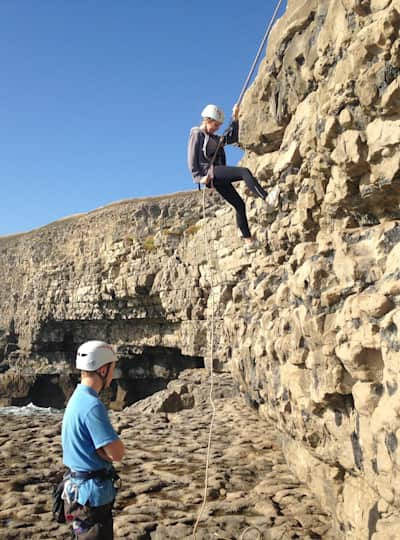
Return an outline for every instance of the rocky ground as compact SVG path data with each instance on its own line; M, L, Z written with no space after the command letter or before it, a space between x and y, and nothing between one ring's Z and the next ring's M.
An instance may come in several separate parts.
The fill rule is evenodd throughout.
M169 388L121 412L110 414L127 448L126 457L119 468L122 480L115 511L115 535L117 539L146 540L190 539L207 540L215 539L274 540L305 539L333 539L329 517L321 511L311 492L292 475L285 463L276 430L243 402L227 373L214 375L214 395L216 411L210 460L207 502L195 536L193 530L203 499L206 452L211 414L209 399L210 380L205 370L184 371L179 380L170 383ZM0 536L3 540L25 539L34 540L70 538L68 527L52 521L50 491L61 469L60 424L62 415L10 416L2 417L0 428Z

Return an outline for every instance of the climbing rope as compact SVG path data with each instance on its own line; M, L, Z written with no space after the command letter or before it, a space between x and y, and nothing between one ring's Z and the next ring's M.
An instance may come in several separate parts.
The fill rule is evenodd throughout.
M216 413L216 409L213 397L214 373L213 365L214 345L214 322L215 310L212 273L210 269L211 301L211 320L209 348L210 352L209 358L210 368L210 387L209 398L212 409L212 414L209 431L206 462L204 484L204 489L203 500L193 531L193 540L196 540L196 532L204 510L207 500L208 478L212 437L214 424ZM204 188L202 197L203 205L204 236L205 252L209 268L211 268L210 262L211 258L210 257L208 237L206 227L206 212L205 195L206 191Z
M211 320L210 337L210 390L209 397L212 410L212 414L209 431L204 482L204 492L203 499L193 531L193 540L196 540L196 534L207 500L208 479L210 460L212 436L216 413L216 409L213 397L214 374L213 365L214 341L214 318L215 314L214 295L214 288L212 274L210 269ZM284 0L278 0L275 9L262 40L248 75L246 79L236 104L239 106L250 83L251 78L253 74L270 33L275 22L280 8ZM209 268L211 268L211 260L206 225L206 209L205 196L206 190L204 187L202 196L204 231L204 236L205 252ZM211 168L214 163L219 150L224 143L225 139L225 135L229 129L229 127L220 138L216 149L210 163ZM260 535L260 531L256 528L250 527L243 532L241 539L251 530L256 530Z
M251 79L259 61L261 55L264 49L267 40L269 36L273 26L277 18L279 10L284 0L278 0L273 14L270 20L255 57L247 77L244 83L238 99L236 103L239 107L243 99L245 93L250 83ZM224 144L226 135L229 131L230 125L219 139L217 147L213 156L210 163L210 167L212 167L220 149ZM201 188L200 183L198 187L199 191Z
M273 26L275 22L280 8L284 0L278 0L275 10L269 23L258 50L248 75L243 86L237 102L239 106L250 83L251 78L257 65L265 45Z

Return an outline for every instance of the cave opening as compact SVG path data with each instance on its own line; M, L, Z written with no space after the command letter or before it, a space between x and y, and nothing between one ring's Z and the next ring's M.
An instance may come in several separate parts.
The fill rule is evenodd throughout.
M30 390L28 396L28 403L32 402L35 406L42 407L51 407L57 409L61 409L63 408L67 398L65 391L60 383L60 378L56 375L40 375L36 380Z
M146 346L140 352L128 347L118 354L119 358L118 366L122 373L122 378L112 382L114 394L112 402L114 402L113 408L122 408L128 406L157 392L166 388L169 382L177 378L182 371L186 369L204 368L204 357L182 355L180 350L176 348L156 347L150 347Z
M134 346L124 346L118 348L118 366L122 373L121 378L114 380L110 388L101 394L102 399L111 409L120 410L161 390L165 389L170 381L177 379L182 371L186 369L204 368L204 357L183 355L179 348L155 347L147 346L139 348ZM26 384L27 389L25 394L11 395L7 396L10 405L22 406L32 403L39 407L61 409L65 407L80 378L79 372L73 369L68 373L57 373L57 363L54 363L55 372L50 374L38 374L31 384Z

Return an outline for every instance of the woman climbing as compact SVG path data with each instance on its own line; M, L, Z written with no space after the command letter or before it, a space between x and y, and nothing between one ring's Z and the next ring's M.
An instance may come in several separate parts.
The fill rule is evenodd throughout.
M191 129L188 147L188 165L194 181L199 184L204 184L209 188L215 188L222 197L235 208L238 227L245 242L244 246L245 252L249 253L257 249L257 245L250 232L246 214L245 203L231 183L244 180L248 188L258 197L267 202L267 212L276 211L280 195L276 192L271 192L268 197L266 192L252 174L248 168L243 167L227 166L224 148L224 144L231 144L238 141L239 122L238 123L239 105L234 105L231 125L225 133L222 142L216 133L224 121L224 112L216 106L209 104L201 112L202 120L200 127L195 127Z

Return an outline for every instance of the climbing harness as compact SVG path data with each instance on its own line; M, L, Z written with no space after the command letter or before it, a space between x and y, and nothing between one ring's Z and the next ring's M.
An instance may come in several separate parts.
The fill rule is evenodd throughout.
M209 344L210 352L209 356L210 362L210 390L209 397L212 410L212 415L210 423L205 470L203 501L194 526L192 538L196 540L196 534L207 500L208 479L213 429L216 413L216 409L213 397L214 374L213 363L214 341L214 319L215 315L214 294L214 287L210 271L211 317L210 337ZM240 105L251 79L272 28L276 20L280 8L284 0L278 0L275 9L262 40L248 75L246 79L236 105ZM203 195L202 199L203 207L204 236L205 252L209 268L211 259L209 249L209 245L206 227L206 208L205 197L206 189L203 189ZM214 154L210 162L210 168L211 170L216 158L221 147L224 144L226 135L230 128L230 125L220 138ZM243 539L246 532L250 532L251 527L244 531L241 538ZM197 185L201 191L201 184ZM259 534L260 530L256 529Z
M117 472L113 465L109 469L102 469L94 471L70 471L68 476L72 479L87 480L96 478L102 480L112 480L113 483L120 483L120 477Z
M214 164L220 149L224 145L225 139L226 136L230 129L230 124L227 129L224 131L223 135L219 137L218 143L215 151L210 161L210 170L212 170ZM204 140L203 147L203 153L206 155L207 136L206 135ZM207 182L206 186L207 188L209 187L213 188L213 182L211 178L209 185ZM201 185L199 182L198 187L199 192L201 189Z

